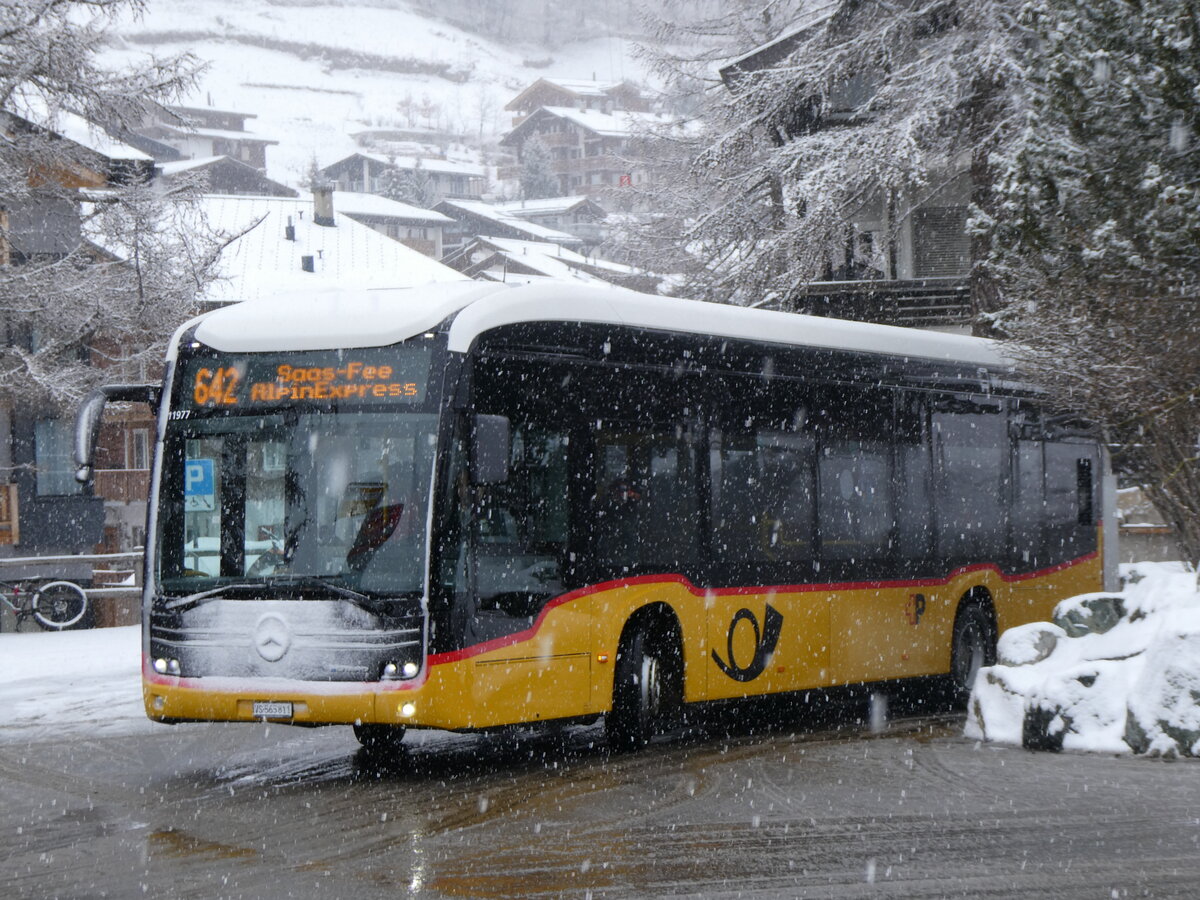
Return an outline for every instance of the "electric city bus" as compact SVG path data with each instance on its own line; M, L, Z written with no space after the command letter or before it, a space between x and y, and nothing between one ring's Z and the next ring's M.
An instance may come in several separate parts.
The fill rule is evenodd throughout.
M1116 560L1103 525L1105 453L1092 431L1046 408L995 343L970 337L647 296L616 288L464 283L394 291L306 293L221 308L184 325L171 344L163 386L103 388L81 408L76 455L85 480L104 401L143 398L159 404L142 613L145 711L153 720L349 724L368 747L395 747L407 727L469 731L536 723L605 721L609 742L628 749L673 726L692 704L937 675L964 697L979 666L993 662L997 635L1014 625L1047 618L1061 598L1103 588Z

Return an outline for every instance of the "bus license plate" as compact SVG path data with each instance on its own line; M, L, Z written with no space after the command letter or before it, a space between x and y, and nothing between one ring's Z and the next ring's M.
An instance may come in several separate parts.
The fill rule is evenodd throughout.
M291 718L293 715L293 704L289 702L253 701L253 715L258 718Z

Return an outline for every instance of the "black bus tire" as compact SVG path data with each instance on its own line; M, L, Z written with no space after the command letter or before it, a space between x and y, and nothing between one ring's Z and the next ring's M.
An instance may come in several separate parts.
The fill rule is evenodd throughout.
M393 725L360 723L353 725L354 735L364 750L372 753L387 754L398 753L401 749L406 730L404 725Z
M678 648L669 646L673 638L664 638L656 648L651 643L651 633L645 625L637 625L624 636L618 650L614 671L613 704L604 721L610 749L632 752L645 746L653 735L668 725L672 714L682 706L681 681L671 675L670 663L672 651L678 656Z
M977 602L967 602L961 606L956 617L952 636L950 682L951 699L956 706L965 705L973 687L976 675L981 667L993 665L996 659L996 640L991 619L986 609Z
M43 630L65 630L83 622L88 618L89 606L87 595L81 587L69 581L55 581L44 585L37 590L31 605L33 617Z

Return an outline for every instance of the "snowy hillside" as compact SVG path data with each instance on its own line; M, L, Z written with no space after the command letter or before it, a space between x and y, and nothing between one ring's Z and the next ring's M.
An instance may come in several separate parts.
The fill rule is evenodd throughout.
M475 144L507 131L511 119L502 106L538 76L645 80L644 71L632 60L626 39L599 37L549 50L537 45L500 45L415 11L418 4L398 1L386 6L335 0L148 0L145 16L123 23L107 61L115 68L150 53L159 56L189 51L209 64L188 104L251 113L246 129L280 144L268 149L268 176L293 185L299 184L314 158L324 166L356 150L352 134L370 129L422 129L466 135ZM460 154L442 138L438 145Z

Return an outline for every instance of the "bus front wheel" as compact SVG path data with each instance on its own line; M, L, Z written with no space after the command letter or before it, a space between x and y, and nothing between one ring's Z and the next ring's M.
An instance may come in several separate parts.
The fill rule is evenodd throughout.
M366 751L373 753L391 754L400 751L405 733L405 727L401 725L388 725L359 723L353 726L354 736Z
M673 636L652 642L651 631L644 624L634 628L621 639L615 665L612 710L604 717L609 746L616 750L637 750L644 746L653 735L667 726L671 716L682 704L682 686L679 678L675 677L672 662L678 655L678 647L673 645Z

